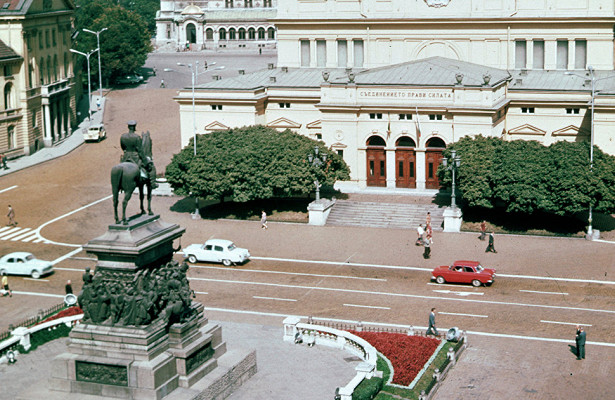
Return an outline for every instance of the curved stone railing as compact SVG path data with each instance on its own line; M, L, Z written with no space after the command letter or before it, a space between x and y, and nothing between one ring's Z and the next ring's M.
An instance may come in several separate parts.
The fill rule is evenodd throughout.
M0 354L4 353L4 350L18 343L27 351L31 348L30 340L30 336L38 331L50 328L64 323L69 326L83 318L83 314L79 314L56 319L30 327L31 328L21 327L15 328L11 333L11 337L1 342L0 343ZM0 364L7 362L7 357L3 355L0 359Z
M316 344L341 349L347 351L363 360L355 369L357 373L353 379L345 386L338 389L337 395L340 400L352 400L352 394L357 386L365 379L369 379L376 375L382 374L376 369L377 357L377 352L375 348L363 339L346 331L315 324L305 323L301 323L299 317L287 317L284 321L284 340L293 343L303 343L309 346ZM297 341L300 337L301 342Z

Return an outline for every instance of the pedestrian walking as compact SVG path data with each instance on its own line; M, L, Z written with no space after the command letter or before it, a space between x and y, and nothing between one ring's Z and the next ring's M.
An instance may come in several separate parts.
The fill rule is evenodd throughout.
M431 224L427 224L425 230L426 239L431 243L429 244L433 244L432 233L432 229Z
M430 212L427 212L426 221L426 226L429 226L431 223L431 216Z
M72 287L71 280L67 280L67 282L65 286L65 294L73 294L73 291Z
M262 48L259 48L259 55L263 54L262 53Z
M166 86L164 82L164 79L161 79L160 88L166 88Z
M8 167L6 163L6 157L5 155L0 153L0 167L2 167L4 169L8 169Z
M577 352L577 360L580 360L585 359L585 352L586 334L583 327L581 326L577 326L577 331L575 339Z
M8 278L6 272L3 272L2 275L2 279L1 281L2 287L4 290L4 292L3 297L7 295L10 295L8 296L12 297L12 292L9 287Z
M431 254L431 242L429 238L426 238L424 241L424 251L423 255L424 259L429 259Z
M8 205L8 212L7 216L9 221L8 225L11 226L15 226L18 224L15 220L15 212L11 205Z
M481 235L480 233L479 239L482 241L484 241L486 236L486 222L487 221L483 220L480 225L480 229Z
M486 252L490 252L497 253L497 252L494 247L494 232L491 232L489 235L489 240L488 245L485 251Z
M157 70L156 66L154 66L152 72L153 70L153 76L156 76L157 72Z
M267 222L267 215L265 211L263 210L261 214L261 228L264 229L268 229Z
M100 98L97 98L96 102L97 108L97 110L100 110L101 108L101 102Z
M423 240L424 230L422 224L419 224L418 228L417 226L417 239L415 243L416 246L419 246L423 244Z
M439 334L436 327L435 316L436 312L436 308L432 308L429 317L429 324L428 329L425 334L431 334L437 336L439 336Z

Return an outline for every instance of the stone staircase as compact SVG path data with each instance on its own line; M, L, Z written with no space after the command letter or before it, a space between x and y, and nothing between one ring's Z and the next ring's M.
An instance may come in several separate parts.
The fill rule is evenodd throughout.
M443 216L444 208L434 204L419 204L389 203L337 200L336 204L333 206L327 219L326 225L333 226L356 226L386 228L413 229L417 228L419 224L425 224L427 212L431 213L433 230L441 231L443 228Z

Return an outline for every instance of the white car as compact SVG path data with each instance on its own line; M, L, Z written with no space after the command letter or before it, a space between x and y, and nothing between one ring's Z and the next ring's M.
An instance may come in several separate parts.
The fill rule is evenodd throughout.
M94 124L83 130L83 137L85 141L99 141L106 137L106 132L105 128L103 124Z
M37 259L30 253L26 252L16 252L5 255L0 259L0 274L5 273L8 275L28 275L35 279L39 279L41 276L49 274L53 272L53 267L50 262Z
M195 263L199 261L208 262L221 262L224 266L229 266L233 264L243 263L249 260L250 256L249 251L246 249L236 247L232 241L220 239L211 239L202 244L193 244L183 249L184 258L187 258L190 263Z

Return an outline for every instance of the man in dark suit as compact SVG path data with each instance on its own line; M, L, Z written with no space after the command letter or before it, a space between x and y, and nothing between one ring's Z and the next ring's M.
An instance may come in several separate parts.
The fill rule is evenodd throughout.
M577 332L575 340L576 342L577 354L577 358L578 360L585 359L585 350L586 334L583 327L577 326Z
M432 308L429 317L429 326L427 331L426 334L432 334L438 336L439 336L439 334L436 328L435 320L435 316L436 308Z
M491 232L489 236L489 240L487 250L486 248L485 252L490 252L497 253L497 252L494 247L494 232Z

